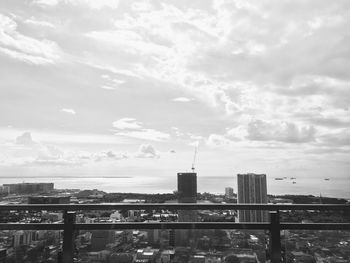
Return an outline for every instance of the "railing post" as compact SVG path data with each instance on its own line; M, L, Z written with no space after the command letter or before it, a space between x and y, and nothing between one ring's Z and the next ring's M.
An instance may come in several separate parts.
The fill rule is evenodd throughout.
M280 263L281 261L281 242L280 229L279 212L277 211L271 211L269 212L270 216L270 225L271 223L270 230L270 249L271 263Z
M64 216L64 227L63 238L63 242L62 249L63 247L62 256L62 263L73 263L74 243L74 226L75 222L76 214L75 212L71 212L65 211Z

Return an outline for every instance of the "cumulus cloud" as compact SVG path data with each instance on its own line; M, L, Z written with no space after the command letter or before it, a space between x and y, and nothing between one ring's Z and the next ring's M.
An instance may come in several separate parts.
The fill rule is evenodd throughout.
M320 129L321 128L325 128L330 132L339 128L345 128L350 127L350 119L349 110L345 108L341 109L341 108L336 109L332 108L324 108L320 107L316 107L312 108L312 107L308 110L302 108L297 111L293 114L293 117L305 123L309 123L316 126Z
M210 134L206 141L206 145L211 146L220 146L235 147L233 146L247 147L252 142L256 142L260 144L254 144L254 147L276 147L270 144L277 143L279 148L284 144L310 143L317 144L316 130L314 126L298 124L290 122L274 121L253 120L244 125L239 125L233 128L227 128L225 133L221 134Z
M45 27L51 28L55 28L54 24L51 23L47 21L39 20L33 16L31 17L30 18L25 20L24 23L29 25Z
M140 158L159 158L160 156L158 151L152 145L148 144L141 144L139 148L137 154L136 152L135 157Z
M282 122L268 122L260 120L256 120L249 123L247 129L248 133L247 138L251 140L262 141L277 141L289 143L303 143L313 141L315 140L315 128L312 126L298 126L294 123Z
M40 155L30 162L27 162L26 165L50 166L75 166L82 165L87 162L86 161L86 160L81 159L74 155L73 154L69 155L50 155L50 152L49 155Z
M53 165L58 166L75 165L79 165L83 164L83 160L81 160L77 154L70 152L66 152L56 146L39 142L34 141L31 136L31 132L27 132L16 138L16 143L22 145L26 145L28 149L24 150L18 149L16 151L16 155L18 154L22 158L11 158L17 160L17 165Z
M104 85L103 85L99 88L107 90L115 90L116 88L110 86Z
M68 108L64 108L60 110L62 111L61 112L67 113L72 115L76 115L76 111L74 109Z
M60 49L56 43L47 39L39 40L22 34L17 31L17 24L14 19L4 15L0 14L0 52L9 56L16 59L26 62L34 64L51 64L56 62L60 59L61 53Z
M117 78L112 78L110 75L106 74L102 74L101 77L104 81L106 83L100 86L101 89L110 90L116 90L116 87L120 85L125 83L125 81Z
M42 145L42 146L38 154L38 159L44 159L48 160L57 159L63 158L64 154L64 153L62 150L55 146L51 145Z
M141 62L135 70L138 74L175 84L184 89L199 101L203 101L212 107L221 109L228 114L239 114L246 112L259 111L266 119L272 114L270 104L280 109L282 114L290 114L288 107L277 104L283 100L282 96L297 96L323 94L326 89L317 87L320 82L302 84L314 71L317 64L317 76L339 79L348 75L344 70L348 62L337 55L338 51L330 46L338 46L344 55L347 49L345 41L338 39L337 35L344 30L349 22L345 13L338 14L335 10L345 10L346 3L332 3L333 10L323 3L316 3L307 2L308 12L303 11L305 6L297 2L292 4L281 3L271 6L265 1L245 4L233 1L220 1L204 8L192 9L183 9L180 4L165 4L160 8L155 8L149 5L146 13L139 9L135 9L135 15L115 19L115 31L92 31L89 36L106 42L114 34L122 35L122 40L117 40L119 46L129 42L127 53L144 54L139 48L146 45L150 51L162 50L156 54L149 52L152 63ZM275 88L266 96L264 88L272 84ZM288 8L296 12L288 14L288 19L284 19ZM295 104L289 104L290 108L298 108L302 102ZM332 39L331 43L324 43L323 38ZM330 64L340 70L335 73ZM260 103L267 97L270 103ZM346 98L350 97L335 95L334 98ZM315 49L321 52L311 52ZM255 27L256 23L262 27ZM330 63L323 63L324 59ZM158 23L162 19L163 23Z
M209 146L227 146L232 145L233 142L225 136L224 135L216 134L210 134L207 140L206 141L206 145Z
M288 96L303 99L306 97L310 100L312 98L316 99L317 98L322 99L323 105L329 107L336 109L345 109L350 102L350 92L348 88L350 83L350 81L333 78L328 76L316 75L307 75L303 74L301 75L295 76L290 85L286 87L276 86L271 86L271 91L279 95Z
M112 82L116 84L120 84L118 85L123 84L126 82L123 80L114 78L113 80L112 78Z
M112 162L130 158L131 155L126 152L118 152L113 150L109 150L97 152L84 151L63 149L52 144L48 144L33 140L32 136L30 132L25 132L16 138L15 143L8 143L1 146L4 146L3 152L4 156L0 156L0 164L3 166L19 165L17 166L80 166L94 162Z
M97 59L92 61L91 60L81 61L84 64L96 69L106 71L111 73L120 75L125 77L129 77L142 79L143 78L140 74L136 74L135 71L136 70L131 70L123 68L120 68L112 65L113 63L110 64L106 62L102 63ZM107 76L109 75L103 74Z
M53 6L57 5L60 1L61 0L37 0L33 1L33 3L41 6Z
M320 139L322 143L328 146L340 148L338 147L346 147L350 146L350 128L343 128L331 132L329 133L324 134L320 136Z
M185 97L178 97L173 99L172 100L172 101L177 102L189 102L193 100L194 99L192 99Z
M115 135L119 135L133 138L146 140L161 141L165 141L169 139L170 135L167 133L162 132L154 129L144 128L143 127L141 122L136 121L136 119L132 118L122 118L112 123L113 126L116 130Z
M232 128L227 128L226 133L227 137L228 137L233 140L245 140L248 136L248 134L247 129L245 125L239 125L239 126Z
M137 129L135 130L141 129L142 125L141 127L142 123L141 122L137 122L136 119L132 118L124 118L117 120L112 123L113 127L120 130L131 129Z
M117 135L119 135L134 138L139 139L157 141L165 141L169 139L170 137L171 136L167 133L166 133L152 129L142 129L138 131L118 132L114 133Z
M193 141L189 143L189 145L195 147L199 147L200 142L198 141Z
M7 143L3 149L3 151L0 155L0 166L48 166L82 166L96 163L106 163L110 164L124 160L134 158L160 158L160 153L152 144L141 144L137 151L129 153L125 151L106 150L100 151L91 151L69 150L50 144L34 141L30 132L25 132L16 138L15 143ZM175 150L171 150L170 153L175 153Z
M35 0L33 3L39 6L44 7L53 7L59 4L62 4L76 6L76 5L85 6L92 9L96 9L99 10L103 8L110 8L114 9L118 8L119 4L119 0L102 0L98 1L90 0Z
M180 129L176 127L171 127L171 129L175 134L177 137L182 137L180 136L186 135L181 131L180 130Z
M100 153L94 154L92 158L97 162L109 160L110 161L120 160L129 158L129 155L126 153L115 152L111 150L107 151L101 152Z
M36 143L33 140L30 132L24 132L24 133L16 138L16 144L23 145L33 145Z
M16 138L16 144L14 145L9 144L7 147L8 155L6 161L1 162L4 165L17 165L21 166L26 165L58 165L56 166L65 165L75 165L83 163L75 155L71 153L67 153L63 151L59 148L53 145L41 143L41 142L34 141L30 132L26 132ZM24 147L15 147L19 145Z
M60 165L64 166L69 165L79 165L79 166L93 162L113 162L130 158L129 154L124 152L116 152L112 150L97 152L84 152L82 153L78 151L70 152L65 152L54 146L50 146L46 145L44 150L41 151L37 157L33 160L32 164L45 165L53 165L60 166Z
M199 144L199 141L203 140L205 138L203 136L190 133L187 133L187 134L191 140L196 140Z
M168 53L168 48L162 45L149 41L145 41L141 35L134 31L128 30L116 30L93 31L86 34L87 37L97 42L108 46L112 46L120 48L125 50L131 53L137 54L148 55L163 53Z

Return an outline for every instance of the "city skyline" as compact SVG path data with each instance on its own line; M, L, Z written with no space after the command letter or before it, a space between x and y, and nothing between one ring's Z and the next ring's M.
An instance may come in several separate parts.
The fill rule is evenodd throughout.
M350 17L348 13L350 2L308 1L286 3L258 1L136 1L88 1L54 0L8 1L0 2L0 65L3 73L0 88L0 178L4 184L7 177L31 182L33 177L55 179L56 185L81 185L88 188L95 182L117 187L121 182L110 179L106 184L105 176L131 177L148 191L170 191L164 188L169 179L177 187L173 175L179 171L190 171L196 144L199 148L195 167L202 179L200 189L216 191L213 186L221 187L232 174L250 172L268 174L271 178L288 176L313 181L307 185L312 193L320 192L315 183L331 178L324 187L327 193L344 195L349 187L350 119L349 36ZM283 186L287 191L308 194L308 188L300 189L298 184ZM219 184L213 184L215 177Z

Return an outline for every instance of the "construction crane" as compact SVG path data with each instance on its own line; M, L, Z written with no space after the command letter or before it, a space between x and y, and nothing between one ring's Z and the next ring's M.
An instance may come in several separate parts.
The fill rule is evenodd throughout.
M198 146L197 144L195 147L194 156L192 164L192 168L191 169L193 173L195 170L195 163L197 154Z

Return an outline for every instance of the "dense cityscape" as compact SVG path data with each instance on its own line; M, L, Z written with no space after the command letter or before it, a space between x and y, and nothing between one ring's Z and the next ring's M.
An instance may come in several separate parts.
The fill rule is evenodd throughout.
M255 263L270 262L269 248L270 242L268 233L263 230L226 230L222 229L170 230L163 229L137 230L116 230L106 230L76 231L74 238L74 262L91 262L108 263L121 262L130 263L134 262L167 263L183 262L200 263L238 262ZM237 174L237 193L228 185L221 194L201 193L197 192L197 173L177 173L177 190L168 194L108 193L97 190L55 189L53 183L27 183L5 184L0 187L1 205L18 204L82 204L123 203L128 204L141 203L193 203L216 204L238 203L257 204L296 204L300 203L317 204L347 204L349 200L316 196L273 196L267 194L266 174ZM160 209L130 210L77 211L75 221L79 223L163 222L269 222L267 211L259 210L180 210L176 211ZM350 262L350 232L344 231L282 230L281 234L282 254L281 260L288 263L293 262L341 263ZM62 231L42 230L9 230L1 229L0 234L0 262L10 263L15 262L62 262ZM328 212L305 210L307 211L280 211L281 222L317 223L322 222L350 222L350 211L336 211ZM62 223L65 215L58 211L5 211L1 211L0 223Z

